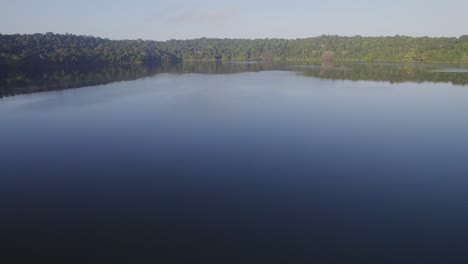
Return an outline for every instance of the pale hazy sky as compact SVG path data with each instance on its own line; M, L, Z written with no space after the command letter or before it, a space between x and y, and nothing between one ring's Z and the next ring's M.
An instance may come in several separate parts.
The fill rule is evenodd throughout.
M0 34L43 32L68 33L99 36L114 39L150 39L154 40L181 39L203 37L236 38L302 38L326 34L375 36L386 35L435 36L458 36L468 34L468 0L394 0L390 1L368 0L325 0L321 1L299 0L276 1L272 0L240 0L234 1L212 0L195 0L191 1L173 0L136 0L130 1L114 0L0 0Z

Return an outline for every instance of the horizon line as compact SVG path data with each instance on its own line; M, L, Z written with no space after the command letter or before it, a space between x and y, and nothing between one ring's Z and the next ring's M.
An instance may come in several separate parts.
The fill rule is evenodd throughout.
M398 37L421 38L454 38L459 39L465 36L468 36L468 33L457 36L426 36L428 35L420 36L402 35L398 34L392 35L350 35L328 34L324 34L306 37L289 38L273 37L254 38L232 37L209 37L205 36L201 37L185 38L172 38L164 40L149 39L137 38L114 38L104 37L93 35L70 33L71 32L62 33L50 32L22 33L4 33L0 32L0 35L32 35L39 34L43 35L47 34L62 35L69 35L87 37L92 37L97 38L108 39L114 41L139 40L148 41L164 42L176 40L177 41L185 41L203 39L216 39L239 40L300 40L313 38L328 37L339 37L350 38L354 37L371 38L385 38Z

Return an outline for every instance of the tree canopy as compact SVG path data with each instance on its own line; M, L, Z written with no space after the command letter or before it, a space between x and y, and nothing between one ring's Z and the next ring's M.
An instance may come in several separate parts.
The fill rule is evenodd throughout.
M6 35L0 34L0 68L43 67L76 67L90 65L158 64L181 60L185 61L206 60L295 60L315 62L332 59L338 61L389 62L439 62L468 63L468 34L459 38L451 37L443 37L439 38L398 36L386 37L363 37L359 36L347 37L328 35L303 39L226 39L204 38L188 40L151 41L137 40L111 40L97 37L47 33L46 34Z

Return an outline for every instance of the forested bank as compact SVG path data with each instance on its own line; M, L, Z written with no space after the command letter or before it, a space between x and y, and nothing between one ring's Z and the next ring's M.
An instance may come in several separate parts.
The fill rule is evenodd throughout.
M92 65L160 64L177 61L210 60L261 60L265 61L288 60L293 60L314 62L331 61L395 62L435 62L468 63L468 35L457 38L440 38L399 36L387 37L366 37L356 36L352 37L330 36L325 35L318 37L291 40L283 39L217 39L205 38L186 40L152 41L136 40L111 40L97 37L47 33L46 34L12 35L0 35L0 69L22 68L67 67L71 68Z
M49 67L67 67L71 68L80 67L94 66L98 65L102 66L136 64L157 64L168 61L175 60L175 57L161 49L159 43L153 41L131 40L122 40L116 41L97 37L85 36L80 36L68 34L63 35L50 33L44 34L20 35L0 35L0 65L11 68L34 67L40 68Z

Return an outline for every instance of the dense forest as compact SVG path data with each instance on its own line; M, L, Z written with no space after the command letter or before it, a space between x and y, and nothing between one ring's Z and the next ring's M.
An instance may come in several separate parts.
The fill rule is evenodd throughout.
M154 41L132 40L127 40L115 41L98 37L80 36L69 34L62 35L50 33L44 34L20 35L0 35L0 66L12 68L31 67L72 67L103 65L107 66L112 65L120 65L141 63L148 64L156 64L177 59L172 55L160 49L160 44Z
M296 60L314 62L320 62L324 60L343 61L382 62L439 62L468 63L468 35L457 38L440 38L399 36L387 37L363 37L359 36L347 37L324 35L312 38L291 40L285 39L218 39L204 38L189 40L152 41L136 40L111 40L97 37L47 33L46 34L12 35L0 35L0 68L7 69L34 67L66 67L70 68L83 66L96 65L161 64L177 61L214 60L261 60L266 61L289 60Z

